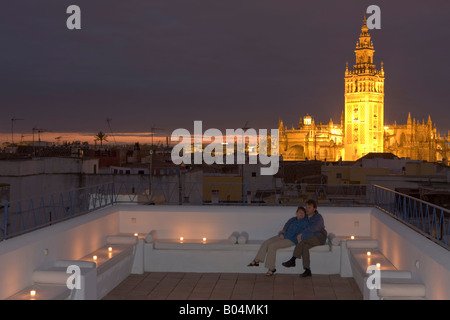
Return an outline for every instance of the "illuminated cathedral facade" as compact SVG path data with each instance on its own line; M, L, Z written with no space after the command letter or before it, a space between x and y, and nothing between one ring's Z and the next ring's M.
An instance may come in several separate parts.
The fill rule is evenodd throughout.
M384 86L385 74L382 61L379 70L374 63L374 48L365 19L355 50L355 63L350 70L347 62L344 78L344 86L345 107L339 123L334 123L331 118L328 124L316 123L311 116L307 115L301 118L297 128L288 129L280 118L278 125L279 133L279 150L282 157L285 161L322 160L336 161L341 159L345 161L354 161L370 153L377 153L390 152L399 157L405 157L417 160L424 160L432 162L441 161L445 158L448 165L449 138L442 138L428 116L428 122L412 120L409 113L406 125L388 125L384 123Z

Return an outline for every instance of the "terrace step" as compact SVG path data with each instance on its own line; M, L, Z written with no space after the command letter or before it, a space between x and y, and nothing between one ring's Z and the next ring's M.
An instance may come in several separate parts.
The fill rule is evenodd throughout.
M371 300L386 299L425 299L425 286L413 280L411 272L406 270L398 270L392 263L382 252L378 250L378 240L367 239L365 240L347 240L346 245L347 249L353 276L365 299ZM377 265L379 262L380 289L369 289L367 283L369 276L368 267Z

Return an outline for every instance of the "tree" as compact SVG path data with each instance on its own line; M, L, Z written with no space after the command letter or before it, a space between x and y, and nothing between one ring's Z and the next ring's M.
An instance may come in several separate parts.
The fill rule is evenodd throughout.
M95 136L95 141L100 141L100 145L102 148L102 144L104 140L106 142L108 141L107 139L107 135L105 134L101 131Z

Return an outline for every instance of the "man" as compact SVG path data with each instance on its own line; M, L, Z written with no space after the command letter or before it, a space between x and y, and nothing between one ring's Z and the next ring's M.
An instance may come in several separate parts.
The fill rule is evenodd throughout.
M289 260L282 263L283 266L288 267L295 267L296 265L295 260L298 258L303 260L303 267L305 270L301 277L308 277L312 275L310 268L310 258L309 249L315 246L326 244L327 232L325 229L323 217L317 210L317 202L311 199L306 202L306 212L310 225L302 233L297 236L298 242L294 250L293 257Z

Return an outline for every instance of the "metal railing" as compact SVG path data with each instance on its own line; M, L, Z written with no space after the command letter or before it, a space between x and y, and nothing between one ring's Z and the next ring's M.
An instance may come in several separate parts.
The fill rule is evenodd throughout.
M155 181L151 184L143 178L133 181L119 181L52 194L18 201L0 203L0 241L84 214L103 207L120 203L143 205L219 205L296 206L310 199L316 200L320 206L374 206L406 224L413 229L449 250L450 226L450 211L441 207L383 187L367 185L340 185L292 184L221 182Z
M447 249L450 249L449 245L450 231L450 210L441 207L425 201L379 186L373 186L374 192L374 206L405 224L411 228Z
M80 188L68 191L63 191L53 194L35 197L23 200L8 202L4 202L0 204L0 240L6 239L66 220L75 217L79 216L100 208L113 204L115 200L114 195L114 185L112 183L102 185Z

